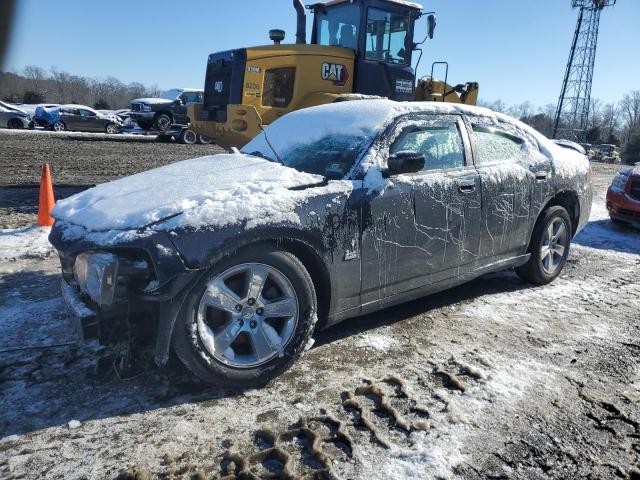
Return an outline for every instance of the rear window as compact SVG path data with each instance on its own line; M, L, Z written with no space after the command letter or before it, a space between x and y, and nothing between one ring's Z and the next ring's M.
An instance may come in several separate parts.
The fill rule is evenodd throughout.
M516 162L520 159L522 147L526 141L509 133L493 128L479 126L473 125L475 153L475 160L478 165L501 163Z

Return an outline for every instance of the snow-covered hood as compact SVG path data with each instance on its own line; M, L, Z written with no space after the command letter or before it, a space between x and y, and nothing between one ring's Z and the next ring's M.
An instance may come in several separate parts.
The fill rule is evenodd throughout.
M144 104L154 105L165 104L171 104L176 100L167 100L169 99L150 97L152 98L141 98L135 99L130 102L132 104Z
M256 222L291 219L300 192L289 189L322 183L324 177L305 173L256 157L237 153L208 156L179 162L94 187L57 203L52 213L55 219L79 226L91 232L136 229L170 218L156 227L161 229L185 226L217 226L249 220Z

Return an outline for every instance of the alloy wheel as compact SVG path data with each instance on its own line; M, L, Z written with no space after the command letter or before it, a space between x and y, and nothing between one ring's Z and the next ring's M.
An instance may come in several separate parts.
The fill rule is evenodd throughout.
M260 263L247 263L232 267L209 280L200 300L197 315L197 331L204 348L219 362L235 368L251 368L261 365L282 354L295 332L299 316L298 299L292 284L286 276L273 267Z
M540 252L540 259L544 272L549 275L554 275L562 263L567 246L568 237L566 225L563 220L556 218L550 222L545 231Z

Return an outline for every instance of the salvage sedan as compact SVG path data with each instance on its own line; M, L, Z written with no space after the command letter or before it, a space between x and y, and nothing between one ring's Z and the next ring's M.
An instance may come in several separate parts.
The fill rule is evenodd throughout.
M204 380L223 385L252 386L263 384L286 370L311 344L316 329L458 285L490 272L514 268L520 277L536 286L551 282L563 271L572 239L588 221L591 203L591 171L585 155L560 147L518 121L486 109L431 103L398 103L385 100L362 100L321 106L294 112L273 123L240 151L188 160L99 186L58 203L53 212L56 222L49 237L61 256L64 298L74 311L75 326L84 337L128 346L131 353L145 344L153 347L158 365L167 363L171 346L185 365Z

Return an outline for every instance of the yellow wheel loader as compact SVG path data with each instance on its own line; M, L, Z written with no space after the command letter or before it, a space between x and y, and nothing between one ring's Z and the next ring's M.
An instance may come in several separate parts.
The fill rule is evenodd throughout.
M306 43L306 12L301 0L294 0L297 17L296 44L282 44L286 32L274 29L269 32L273 45L230 50L209 55L204 88L204 103L191 105L189 111L191 129L225 147L242 147L258 134L263 126L294 110L327 103L373 97L385 97L399 101L440 101L476 105L479 87L477 83L471 82L453 87L433 78L433 73L417 82L412 64L413 53L425 42L414 43L414 28L417 19L424 15L422 5L404 0L334 0L306 7L315 15L310 43ZM427 38L432 38L435 27L435 15L429 14Z

